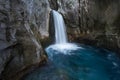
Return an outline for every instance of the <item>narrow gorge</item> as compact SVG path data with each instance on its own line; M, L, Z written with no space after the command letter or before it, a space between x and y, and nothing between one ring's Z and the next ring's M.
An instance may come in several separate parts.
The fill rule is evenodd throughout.
M0 0L0 80L20 80L24 78L27 80L97 80L104 74L103 79L104 80L120 80L120 78L118 78L119 74L120 64L119 66L120 48L120 11L119 7L120 3L120 0ZM55 27L57 19L55 20L53 17L52 10L59 12L63 17L66 29L62 28L63 24L61 23L58 25L60 26L59 30L63 32L57 34L62 37L57 38L58 43L69 41L67 42L72 43L78 43L74 45L73 49L80 49L76 51L68 51L70 54L75 53L79 55L68 56L66 57L60 54L59 56L57 55L54 57L54 51L58 54L64 52L60 52L53 49L51 51L49 48L47 52L44 50L49 46L55 43L56 31ZM39 79L35 76L34 79L26 78L31 73L35 71L35 73L39 73ZM86 77L86 71L90 72L92 70L92 72L97 74L93 77ZM79 74L75 74L74 70L75 69L84 72ZM110 72L104 72L105 67L109 67ZM112 76L112 79L108 78L108 75L114 73L115 73L115 76ZM50 64L52 60L58 69ZM79 63L77 59L81 59L85 63ZM101 69L96 72L94 71L94 67L97 70L96 68ZM99 66L90 67L96 63ZM85 64L90 61L94 63L89 64ZM75 75L71 77L71 73L74 73ZM67 48L72 48L69 44ZM69 60L74 64L69 64ZM81 70L80 68L74 66L81 66ZM53 59L49 57L53 55ZM82 50L83 47L87 50ZM85 53L92 53L88 54L83 55ZM43 73L36 72L37 70ZM72 62L71 59L76 60ZM110 68L115 67L114 70ZM46 74L43 76L45 70ZM72 69L73 72L68 70ZM95 58L96 62L93 62ZM86 66L90 66L87 69ZM47 74L48 78L45 78L46 76ZM68 39L65 40L66 36ZM64 29L66 32L64 34ZM53 53L50 55L48 53ZM68 54L67 52L63 54ZM83 57L78 57L81 55ZM57 64L57 62L60 63L61 64ZM100 65L105 65L104 67ZM64 77L60 77L60 75L63 76ZM53 76L53 78L49 77ZM113 66L115 65L118 67Z

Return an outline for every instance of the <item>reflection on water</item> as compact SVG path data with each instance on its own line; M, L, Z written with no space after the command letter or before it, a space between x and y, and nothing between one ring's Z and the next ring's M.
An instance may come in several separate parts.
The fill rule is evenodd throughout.
M65 48L63 52L60 51L51 47L47 48L47 52L49 57L49 61L48 62L45 66L38 69L29 74L25 77L25 80L120 80L120 62L119 58L116 57L114 53L108 51L103 49L99 49L90 47L88 46L82 45L81 44L82 48L73 49L73 50L66 49ZM72 55L67 55L70 54Z

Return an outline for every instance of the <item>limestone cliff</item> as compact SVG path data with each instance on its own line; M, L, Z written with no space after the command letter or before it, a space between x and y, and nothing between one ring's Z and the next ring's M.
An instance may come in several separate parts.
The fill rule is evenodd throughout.
M120 3L120 0L73 0L49 0L52 1L51 5L53 9L56 9L63 14L67 27L68 36L70 41L73 42L73 41L76 42L83 43L100 47L103 47L117 52L120 53L120 22L120 11L119 7Z
M16 74L18 73L26 68L36 64L39 64L44 59L43 48L42 48L40 40L42 40L46 37L48 37L48 29L49 11L50 11L49 4L47 0L39 1L41 0L0 0L0 39L0 75L2 74L1 78L5 80L17 80L13 78L16 76L19 78L20 77Z
M120 53L120 11L119 7L120 3L120 0L0 0L0 79L9 80L16 80L20 78L25 73L24 71L33 65L38 64L45 60L45 56L43 48L44 46L48 45L49 41L48 37L55 36L53 35L49 36L49 29L51 30L50 33L54 33L54 30L52 31L53 28L50 29L49 24L49 14L51 9L54 9L58 11L63 15L65 22L67 26L67 30L69 41L74 42L72 41L76 42L88 44L106 48L117 52Z

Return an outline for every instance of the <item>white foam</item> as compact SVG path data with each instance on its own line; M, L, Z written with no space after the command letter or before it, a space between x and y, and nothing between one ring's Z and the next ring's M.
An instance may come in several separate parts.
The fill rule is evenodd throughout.
M57 44L51 45L47 48L46 49L47 52L49 49L55 50L62 53L63 54L72 54L68 52L70 52L70 51L79 49L83 49L83 48L76 45L76 44L69 43L66 43L62 44Z

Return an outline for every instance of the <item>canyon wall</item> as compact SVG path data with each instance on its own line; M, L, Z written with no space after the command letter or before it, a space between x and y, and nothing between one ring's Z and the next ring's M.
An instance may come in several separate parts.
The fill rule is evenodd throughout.
M43 60L44 62L46 58L44 52L43 48L42 48L40 40L44 40L45 38L49 36L48 31L49 15L50 9L49 4L47 0L39 1L41 0L0 0L0 40L0 78L1 78L5 80L17 80L17 77L18 79L20 75L21 77L24 70L24 73L26 69L33 65L38 65L42 63ZM23 72L21 73L18 72Z
M51 26L49 26L49 14L51 9L55 9L63 15L67 27L67 31L68 37L70 42L76 42L106 48L115 51L120 54L120 11L119 7L120 3L120 0L0 0L0 53L0 79L9 80L19 80L22 75L25 74L26 70L29 70L31 66L35 65L39 65L45 61L46 61L46 56L44 51L44 47L49 44L52 39L48 37L55 36L48 33L54 33L54 29L53 32Z
M110 50L115 51L118 53L120 53L120 22L120 11L119 7L120 3L120 0L73 0L50 0L52 1L51 6L53 9L57 9L64 17L67 28L68 37L71 42L77 42L91 45L101 47L106 48Z

